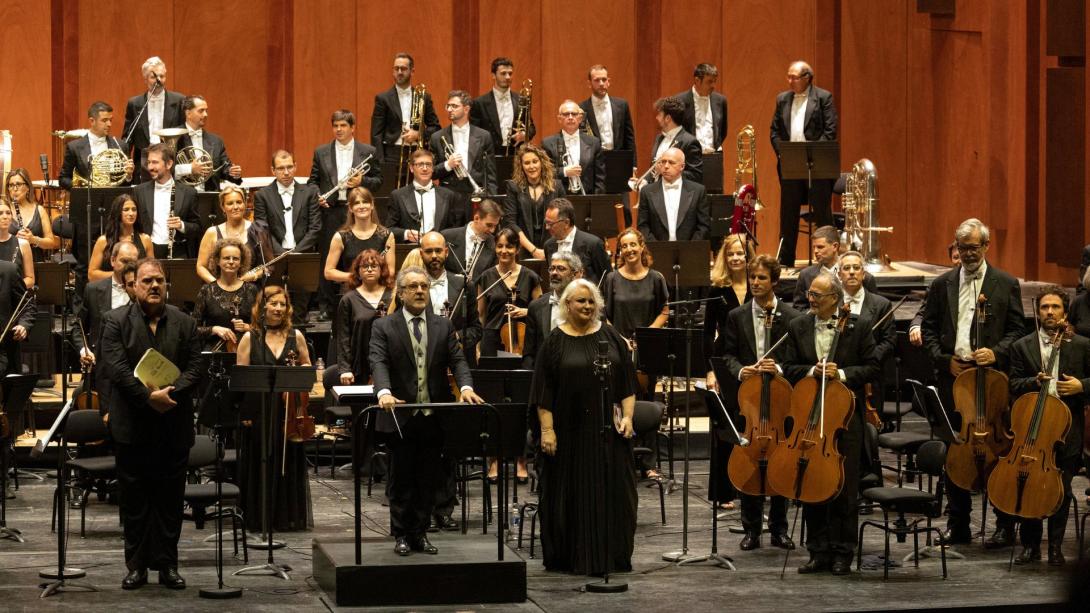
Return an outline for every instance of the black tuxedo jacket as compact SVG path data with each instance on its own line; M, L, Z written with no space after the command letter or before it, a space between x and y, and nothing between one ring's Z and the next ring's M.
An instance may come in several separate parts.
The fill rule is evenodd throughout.
M803 130L806 141L836 141L838 132L838 118L832 95L829 91L811 85L809 90ZM780 152L780 142L790 141L791 111L794 95L791 90L779 93L776 99L776 104L769 131L771 143L778 156Z
M470 173L477 185L484 189L487 194L497 194L497 176L494 159L494 142L487 131L471 125L470 130L468 151ZM430 148L435 156L435 166L434 177L439 180L441 185L460 193L467 194L472 191L468 180L459 179L455 171L447 170L445 166L446 156L442 141L443 137L453 146L452 128L448 125L432 135Z
M865 294L858 318L860 325L865 325L867 330L872 330L876 345L875 350L875 359L882 365L887 358L891 357L896 347L897 335L894 315L887 317L875 330L874 325L893 308L893 304L886 298L872 291L868 291L864 288Z
M111 277L88 283L84 289L83 298L77 313L83 325L89 345L88 350L93 351L98 349L104 315L111 309L112 275ZM85 348L82 335L76 334L74 340L77 349Z
M866 383L875 380L880 371L875 355L875 341L868 327L855 320L849 320L839 341L833 361L839 369L844 371L846 386L856 391L857 405L865 400L860 392ZM815 345L815 314L807 313L792 320L789 325L789 338L785 341L786 349L784 356L784 374L794 384L803 379L819 361Z
M310 176L306 184L317 186L319 196L327 192L337 185L338 177L336 162L335 141L316 147L313 157ZM352 162L354 167L365 159L368 155L372 156L368 170L361 180L360 185L373 193L382 185L381 156L377 148L354 140L354 148ZM334 193L330 198L330 205L337 205L338 194Z
M636 164L637 150L633 123L628 104L626 100L611 96L609 97L612 120L613 150L629 150L633 152L633 163ZM592 98L588 98L580 103L585 115L585 120L589 125L595 137L601 139L601 132L594 111Z
M148 92L131 97L126 104L124 127L122 131L122 135L129 135L127 152L140 173L139 181L134 175L134 182L140 182L150 178L146 173L142 159L144 150L150 145L149 113L145 105ZM185 118L182 106L185 96L178 92L164 91L164 103L162 128L176 128L185 126Z
M720 150L727 134L727 102L725 96L717 92L711 92L710 97L710 107L712 115L713 148ZM695 99L692 87L684 92L676 95L684 104L684 113L682 124L685 130L695 136L696 132Z
M301 184L296 182L294 188L291 207L293 234L295 241L295 252L301 253L315 251L321 228L321 214L318 202L318 192L314 186ZM283 201L280 195L278 182L274 180L271 184L257 190L254 201L254 221L263 221L267 224L269 235L276 255L285 251L282 245L286 232Z
M601 153L601 142L597 137L589 136L582 132L578 132L580 139L580 166L582 170L581 180L584 194L601 194L605 192L605 160ZM564 171L561 159L564 142L560 133L543 138L542 146L554 163L556 179L563 183L565 190L569 187L569 179L564 176Z
M989 313L982 326L980 339L976 339L975 347L991 348L996 356L996 368L1005 371L1008 367L1010 345L1024 334L1024 315L1019 281L990 264L978 290L990 301ZM933 365L942 379L949 379L949 361L953 356L956 339L961 266L958 266L934 279L929 287L921 329L925 347L932 358ZM973 324L975 330L976 317L974 313Z
M576 233L573 239L572 252L579 256L584 266L584 278L597 285L602 277L611 270L609 258L606 252L603 240L599 237L576 228ZM551 262L552 254L558 250L558 241L551 236L544 244L545 262Z
M176 180L175 185L174 207L176 215L182 219L184 230L175 234L175 253L186 254L191 258L196 258L202 233L202 229L199 222L197 208L197 194L195 188ZM154 181L148 181L133 187L133 196L138 208L138 214L145 228L150 232L154 218Z
M374 321L368 356L376 392L387 388L397 398L411 404L415 403L418 385L416 365L409 327L400 308L392 314ZM435 315L425 308L425 318L427 333L427 346L426 355L428 392L432 403L453 402L454 398L447 375L448 369L453 374L458 387L473 385L470 370L456 337L454 327L448 319ZM381 431L396 431L390 413L383 412L379 417L376 426ZM394 411L399 424L412 416L408 411L399 409Z
M472 101L470 112L470 123L487 131L496 147L500 147L504 141L496 101L491 87L487 92ZM510 91L512 109L512 118L513 124L518 118L518 108L520 95L513 87ZM536 133L536 129L532 117L526 117L524 120L526 124L526 142L532 141Z
M90 143L88 136L83 136L72 141L66 145L62 169L58 179L60 186L64 189L72 189L73 172L78 172L85 179L90 180L90 167L89 160L91 153ZM125 141L112 136L107 136L107 146L111 149L119 149L123 151L128 151L129 147Z
M701 240L707 237L710 226L710 206L707 199L704 186L683 178L681 187L676 234L678 241ZM663 241L669 240L668 218L661 179L645 187L639 193L638 228L648 240Z
M469 267L465 254L466 244L466 225L440 231L447 243L448 249L453 255L448 253L445 265L447 271L460 274L463 272L463 267ZM496 264L495 245L495 239L493 235L487 235L482 245L481 250L472 270L465 270L474 281L484 272Z
M684 178L697 183L703 184L703 157L702 148L698 140L683 128L675 136L673 146L682 150L685 157L685 167L683 173ZM655 160L655 155L664 138L662 133L658 131L651 149L651 158Z
M809 301L805 295L813 281L818 275L822 268L821 263L816 263L801 270L797 277L792 299L792 303L796 310L804 312L809 310ZM875 277L871 273L865 272L863 282L863 288L869 294L877 292L877 286Z
M525 321L524 351L523 355L522 368L529 370L533 370L537 352L550 333L552 303L550 299L554 296L553 291L547 291L537 298L531 301L528 306L528 315Z
M220 191L220 181L227 181L241 186L242 178L232 178L229 173L233 163L227 154L224 141L217 135L206 130L202 130L202 148L209 153L212 159L212 165L214 169L219 169L211 174L204 184L205 191L216 192ZM178 139L178 150L193 145L190 135L184 135Z
M721 395L726 405L733 408L737 408L737 389L740 384L738 377L743 367L755 364L761 356L757 354L752 307L752 299L730 311L724 331L718 337L713 345L711 357L723 357L730 376L729 380L720 380ZM801 315L785 301L778 299L774 314L770 337L772 341L765 345L769 348L788 332L790 322ZM783 369L786 340L771 355Z
M410 182L407 186L393 190L390 194L386 216L386 224L398 242L405 242L405 230L415 230L419 232L422 221L414 183ZM466 223L462 203L452 190L439 186L434 186L435 198L434 229L440 231Z
M1061 398L1070 410L1072 420L1070 430L1059 452L1060 458L1079 458L1082 452L1084 425L1084 408L1090 401L1090 340L1076 334L1070 341L1063 344L1060 350L1059 374L1061 378L1066 375L1082 380L1083 393ZM1038 392L1042 389L1036 378L1037 374L1043 371L1038 336L1035 332L1022 337L1012 344L1010 354L1010 384L1011 400L1015 401L1022 395L1029 392Z
M393 151L394 158L400 156L395 143L400 137L403 124L407 120L402 117L400 103L395 86L376 95L371 120L371 145L378 150L378 160L386 160L388 152ZM439 119L435 111L432 98L430 93L425 92L424 113L424 128L421 135L422 143L426 145L429 141L432 135L440 129Z
M207 376L207 367L201 355L202 345L198 336L196 322L174 306L168 305L154 335L145 321L143 312L137 303L105 313L101 342L101 351L109 382L109 428L114 440L121 443L148 446L167 445L175 449L191 447L194 439L192 399L203 377ZM150 391L134 377L133 372L146 350L155 349L182 371L170 395L177 405L161 415L148 404Z
M477 292L475 284L469 284L459 303L459 297L465 284L464 279L460 272L456 273L446 271L448 302L451 308L450 320L455 329L462 334L463 346L467 352L466 358L471 364L474 362L470 354L472 349L476 347L482 336L482 329L477 306ZM454 304L458 304L456 310Z

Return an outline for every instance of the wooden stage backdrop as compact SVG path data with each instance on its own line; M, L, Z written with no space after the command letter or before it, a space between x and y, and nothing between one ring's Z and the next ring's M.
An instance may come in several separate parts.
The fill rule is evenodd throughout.
M896 228L883 247L891 257L943 262L955 223L968 216L980 216L995 229L991 260L1018 275L1073 284L1081 246L1088 242L1087 190L1086 17L1082 0L999 2L988 0L684 0L525 0L421 0L410 3L339 0L167 1L150 4L137 0L5 0L0 6L3 105L0 126L13 131L16 164L38 171L37 154L51 150L49 130L85 127L85 108L98 98L115 106L115 136L121 133L125 100L143 89L138 67L151 54L166 60L170 90L204 94L210 105L209 130L221 134L246 175L269 175L269 152L280 147L295 151L300 174L307 173L314 146L330 140L329 114L341 106L356 111L360 140L367 140L374 94L391 87L392 54L404 50L415 55L418 82L426 83L441 107L446 91L457 86L477 95L489 86L489 61L498 54L514 58L517 83L528 77L536 81L534 117L541 137L557 130L554 110L563 99L587 97L586 68L597 62L609 66L614 94L632 102L642 165L646 165L654 131L653 100L688 88L693 65L706 60L721 67L720 89L729 99L726 184L733 185L734 135L747 122L758 128L760 187L768 209L759 217L761 246L772 251L776 243L778 190L768 132L775 95L786 88L785 72L792 59L807 59L816 71L816 84L834 92L841 119L842 162L846 166L865 155L876 163L880 188L880 223Z

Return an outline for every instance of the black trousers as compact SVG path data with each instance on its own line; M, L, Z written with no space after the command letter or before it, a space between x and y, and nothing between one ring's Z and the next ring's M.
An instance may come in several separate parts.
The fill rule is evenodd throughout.
M115 443L119 492L120 515L123 523L126 564L129 570L148 569L160 570L178 567L177 547L183 518L183 500L189 449L149 443L134 445Z
M407 419L400 417L403 439L396 436L390 439L390 460L387 494L390 510L391 532L394 537L420 537L425 533L432 513L436 505L437 493L445 486L446 472L441 452L443 435L438 418L416 414Z
M758 535L762 532L763 518L762 519L763 509L766 497L741 494L741 519L743 528L746 533ZM786 514L786 499L781 496L769 496L768 499L770 504L768 524L769 530L772 534L786 534L788 529Z
M833 180L813 180L810 184L805 180L781 180L780 234L782 241L779 259L783 266L794 266L795 261L801 206L804 202L809 204L812 215L812 220L815 228L833 224L831 203Z
M1079 465L1079 457L1060 460L1058 467L1062 470L1061 475L1064 491L1064 497L1061 506L1056 513L1048 518L1048 540L1050 545L1061 545L1065 535L1071 504L1072 495L1071 481ZM1039 547L1042 541L1043 521L1039 519L1024 519L1021 523L1020 538L1023 546L1032 547Z
M348 210L344 203L331 203L329 207L320 208L321 216L321 227L318 242L318 252L320 256L320 266L324 269L326 258L329 251L332 238L345 222ZM319 277L318 302L320 310L327 313L332 313L337 305L339 291L336 283L326 280L324 274Z
M858 493L860 458L862 438L862 419L859 401L856 407L846 429L838 441L838 449L844 457L844 482L840 493L829 502L821 504L805 504L803 508L803 518L806 523L807 533L807 548L813 554L854 555L857 540L858 522Z
M435 504L433 511L433 515L447 518L452 516L454 509L459 504L459 500L457 496L456 473L457 462L454 459L445 456L441 458L443 477L441 484L436 491Z

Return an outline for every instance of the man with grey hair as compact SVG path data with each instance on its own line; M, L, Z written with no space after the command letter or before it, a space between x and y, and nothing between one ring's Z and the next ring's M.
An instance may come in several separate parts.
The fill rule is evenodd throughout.
M557 180L561 182L568 194L600 194L605 192L605 162L599 138L582 132L579 128L585 117L584 110L572 100L568 99L559 106L557 118L561 131L542 140L542 147L552 160Z
M685 241L705 239L710 228L710 208L704 185L683 176L686 163L684 154L680 149L673 147L668 149L660 156L657 164L661 180L646 187L639 192L637 221L638 229L648 241Z
M167 70L165 63L156 55L147 59L141 67L141 74L146 87L145 91L130 98L126 104L124 125L122 133L128 148L126 152L139 170L139 177L134 177L134 185L151 179L142 160L144 150L151 144L159 143L161 138L154 133L162 129L183 127L185 119L182 108L184 98L183 94L166 90Z
M559 323L561 316L559 297L570 283L575 279L583 277L584 267L578 255L568 252L557 252L552 254L549 264L548 275L551 291L540 296L529 303L524 341L523 368L532 370L538 348L543 344L545 339Z
M924 343L938 376L938 391L956 429L960 425L951 390L956 377L970 368L985 367L1007 372L1011 345L1023 335L1024 314L1019 282L1012 276L987 263L986 256L990 243L990 229L978 219L970 218L961 223L955 232L956 247L961 263L933 280L928 291L921 328ZM988 474L981 474L978 484L956 484L947 479L949 518L943 541L947 544L971 542L970 516L972 505L970 490L982 485ZM996 531L985 543L986 548L1004 548L1013 544L1013 518L996 510ZM977 308L982 298L987 315L982 323L976 324Z
M860 325L871 331L876 344L875 358L880 366L879 376L872 382L874 406L881 412L883 393L881 373L887 360L891 358L896 347L897 333L893 316L886 316L893 307L891 302L871 289L866 289L865 278L866 273L863 267L863 255L857 251L849 251L839 257L838 278L844 289L844 303L849 305L851 315L858 320Z
M715 91L719 77L718 67L709 63L700 63L694 69L692 87L684 92L674 95L684 103L684 113L682 123L684 129L695 136L700 143L703 153L708 154L721 150L727 134L727 102L725 96Z

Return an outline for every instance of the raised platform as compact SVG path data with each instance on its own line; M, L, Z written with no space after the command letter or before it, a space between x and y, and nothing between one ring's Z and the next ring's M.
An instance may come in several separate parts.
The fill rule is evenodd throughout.
M513 551L505 547L504 561L497 561L497 543L494 535L453 535L445 534L428 537L439 549L439 555L414 554L403 558L393 552L393 539L364 538L361 565L355 565L353 540L349 539L314 539L312 547L313 575L326 594L339 606L410 606L491 603L520 603L526 600L526 563Z

